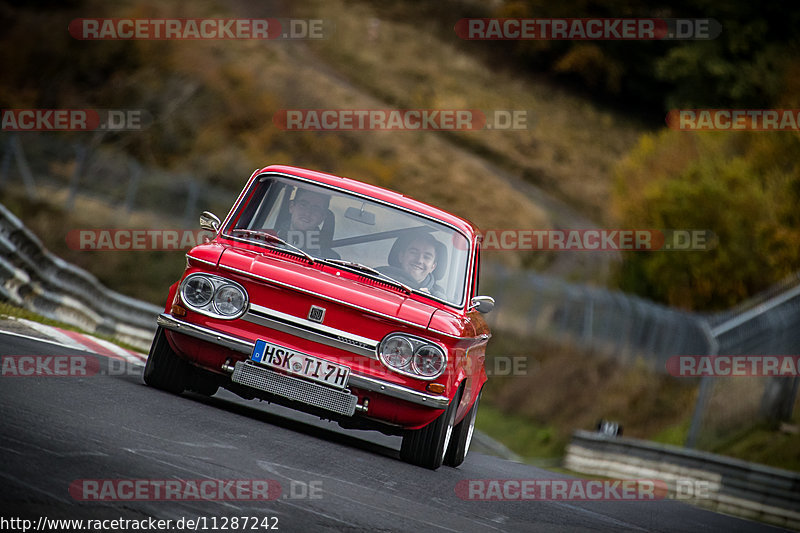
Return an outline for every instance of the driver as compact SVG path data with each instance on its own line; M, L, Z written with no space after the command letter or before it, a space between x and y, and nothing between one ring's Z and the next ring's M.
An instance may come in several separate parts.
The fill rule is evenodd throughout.
M289 204L290 226L284 236L279 231L279 236L290 243L313 255L324 258L339 258L338 254L331 249L327 243L322 242L320 227L329 213L330 195L324 193L301 188L298 188Z

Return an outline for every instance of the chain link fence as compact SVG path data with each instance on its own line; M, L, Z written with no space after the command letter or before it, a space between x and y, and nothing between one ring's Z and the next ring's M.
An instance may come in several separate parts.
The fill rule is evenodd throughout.
M703 318L693 313L681 311L621 292L567 282L561 279L526 271L512 270L499 264L488 263L482 266L481 292L493 296L497 303L495 310L486 317L493 328L523 336L530 335L565 341L612 355L625 363L640 359L653 371L666 372L666 360L672 355L704 355L710 352L711 344Z
M798 400L799 377L765 377L717 378L703 377L701 383L694 416L687 440L687 445L706 448L727 436L734 435L751 426L753 421L776 423L790 420ZM800 354L800 273L796 273L755 297L728 311L706 317L714 340L712 355L748 355L759 356Z
M497 264L483 265L481 293L494 296L498 306L486 317L495 331L512 333L522 337L553 339L614 357L623 362L641 361L654 372L667 373L666 362L673 355L800 355L800 272L731 310L714 314L700 314L677 310L620 292L566 282L560 279L531 272L512 270ZM777 422L790 420L797 402L800 377L704 377L700 381L699 392L686 442L686 446L706 448L750 427L757 421Z
M7 133L0 134L0 189L11 183L22 184L28 199L34 200L51 190L66 191L63 207L69 211L74 210L77 196L93 198L114 206L127 213L139 210L168 213L181 218L184 227L195 227L198 214L205 209L221 214L225 214L243 186L241 177L230 188L203 182L188 172L166 172L160 169L145 166L142 162L109 143L104 143L103 132L77 134L72 138L44 133L26 132L25 134Z

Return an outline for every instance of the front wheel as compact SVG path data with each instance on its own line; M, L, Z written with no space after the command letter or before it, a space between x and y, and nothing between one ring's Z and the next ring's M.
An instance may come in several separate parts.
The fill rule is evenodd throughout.
M415 465L435 470L439 468L442 464L452 436L456 413L461 397L461 391L459 390L444 412L435 420L421 429L407 431L403 437L400 454L402 460Z
M449 447L443 461L445 465L452 467L456 467L462 464L469 450L474 430L481 393L479 392L470 410L458 425L455 426Z
M143 374L143 378L146 384L159 389L178 394L184 391L187 387L191 369L188 363L176 355L167 341L163 328L158 326L150 351Z

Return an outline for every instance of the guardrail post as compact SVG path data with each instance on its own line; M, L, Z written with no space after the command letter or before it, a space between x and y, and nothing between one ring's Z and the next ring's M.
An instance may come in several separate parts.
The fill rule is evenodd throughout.
M586 300L584 314L583 329L581 342L585 345L589 345L592 341L593 337L593 326L594 302L592 298L587 295Z
M183 223L184 227L193 227L192 221L196 218L197 204L199 196L199 188L197 183L190 179L187 183L187 197Z
M24 183L28 197L33 200L38 199L34 178L26 159L22 145L17 135L13 135L11 140L16 162Z
M792 415L793 405L797 394L800 378L782 377L771 377L767 379L762 397L759 413L759 417L769 422L777 422L790 420Z
M74 143L74 149L76 154L75 161L75 166L70 180L68 196L66 201L65 208L68 212L74 209L75 200L77 195L80 180L85 164L87 157L88 149L80 143Z
M690 448L694 448L697 443L698 434L705 414L705 407L712 388L713 382L711 377L707 376L702 376L694 411L686 441L685 447ZM708 342L708 355L713 356L718 355L719 344L707 321L708 320L702 319L702 328Z
M133 209L133 207L141 179L142 171L140 165L134 160L130 160L128 166L130 173L130 178L124 202L124 208L126 212L131 213Z
M9 174L11 159L13 152L13 133L5 143L5 147L3 155L2 163L0 165L0 186L5 180Z

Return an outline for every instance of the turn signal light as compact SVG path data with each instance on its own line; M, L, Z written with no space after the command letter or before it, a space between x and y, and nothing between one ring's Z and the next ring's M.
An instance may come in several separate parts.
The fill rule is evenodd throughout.
M426 388L429 392L439 394L443 393L445 390L445 385L438 383L429 383Z
M178 316L182 317L186 316L186 310L182 307L180 305L174 304L171 308L171 312L173 316Z

